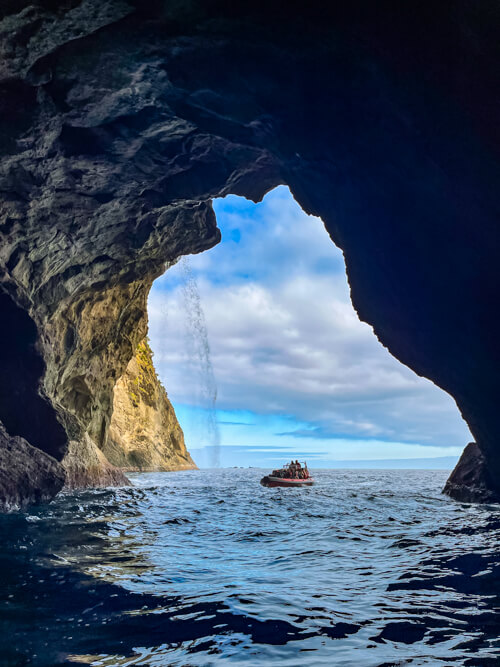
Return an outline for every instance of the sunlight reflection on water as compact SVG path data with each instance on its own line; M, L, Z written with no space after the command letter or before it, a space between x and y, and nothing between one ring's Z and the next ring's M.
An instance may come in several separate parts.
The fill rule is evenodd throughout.
M499 622L499 556L500 508L460 505L439 494L447 473L439 471L316 471L317 486L301 489L265 489L258 484L263 470L226 470L134 475L135 488L83 492L59 497L53 504L27 514L0 517L4 579L0 603L2 636L11 638L3 650L3 665L93 664L98 665L217 665L241 663L248 665L341 665L361 667L388 665L495 665L500 661Z

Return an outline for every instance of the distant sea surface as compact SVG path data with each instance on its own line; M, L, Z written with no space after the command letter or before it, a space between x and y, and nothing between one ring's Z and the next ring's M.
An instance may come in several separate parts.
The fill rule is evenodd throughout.
M53 503L24 514L0 516L0 666L48 665L89 665L206 666L215 665L388 667L397 665L500 666L500 506L471 506L457 503L440 494L447 475L446 471L316 470L317 485L301 489L269 489L259 486L262 469L228 469L132 475L136 487L83 492L58 497Z

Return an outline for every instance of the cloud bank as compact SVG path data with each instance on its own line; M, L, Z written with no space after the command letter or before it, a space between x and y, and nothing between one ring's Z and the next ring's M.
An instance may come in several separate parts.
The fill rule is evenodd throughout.
M232 196L214 202L223 242L212 250L190 259L192 273L196 276L207 324L213 366L218 388L218 407L225 412L225 422L240 421L230 415L245 410L255 422L270 416L286 417L286 427L268 434L300 449L304 441L366 440L368 453L370 440L461 448L470 436L453 400L430 382L417 376L393 358L375 337L370 326L359 321L350 301L342 253L330 240L321 221L302 212L286 188L281 187L268 194L260 205ZM186 317L181 268L176 265L155 283L149 299L150 331L156 366L174 404L201 408L198 378L185 345Z

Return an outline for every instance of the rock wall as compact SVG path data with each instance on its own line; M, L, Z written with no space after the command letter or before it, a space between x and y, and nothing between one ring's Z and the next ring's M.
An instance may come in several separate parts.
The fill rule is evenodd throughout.
M444 492L451 496L461 500L463 502L498 502L498 498L495 492L495 480L491 479L491 469L486 459L478 445L474 442L468 444L463 453L455 469L450 476L446 484Z
M24 439L16 436L12 437L7 434L4 428L0 423L0 511L9 511L24 508L27 504L49 500L62 488L65 478L65 472L60 464L52 457L37 448L33 447Z
M489 474L484 482L500 500L500 422L497 415L500 353L497 341L499 276L498 192L500 183L499 87L499 12L494 1L444 0L438 4L354 1L349 3L197 0L184 3L130 0L7 0L0 8L0 301L8 304L4 328L27 336L15 359L27 361L24 372L1 381L3 396L25 396L36 428L31 428L16 414L15 401L0 403L0 417L11 436L19 436L61 461L70 441L88 452L88 441L101 452L106 449L115 386L147 331L146 300L150 285L169 260L213 246L219 238L210 199L233 192L257 200L275 185L286 182L305 211L321 216L332 238L344 251L354 307L397 358L451 394L469 425Z
M158 378L153 363L152 352L146 339L140 343L134 356L130 361L124 374L118 381L114 388L112 417L107 440L102 452L112 464L128 471L171 471L197 468L186 448L184 441L184 436L166 392Z
M109 462L104 454L96 445L86 432L79 440L70 440L68 449L61 463L65 473L64 488L68 490L114 486L129 486L130 482L120 469Z

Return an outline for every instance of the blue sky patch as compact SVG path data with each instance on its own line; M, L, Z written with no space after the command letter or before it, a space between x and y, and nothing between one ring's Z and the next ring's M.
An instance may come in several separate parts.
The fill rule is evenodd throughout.
M342 253L331 241L321 221L302 212L285 186L271 191L259 204L232 195L213 203L222 236L221 243L209 251L181 260L154 283L149 300L150 338L157 369L175 408L190 450L198 452L214 446L214 438L218 438L223 451L246 461L251 447L255 466L270 460L263 446L291 455L312 455L325 466L332 461L416 460L458 455L471 437L452 399L430 382L418 376L394 359L375 337L370 326L360 321L351 304ZM213 372L217 389L217 415L211 409L213 387L207 385L206 375ZM203 312L203 327L190 310L196 302ZM207 339L197 340L203 328Z

